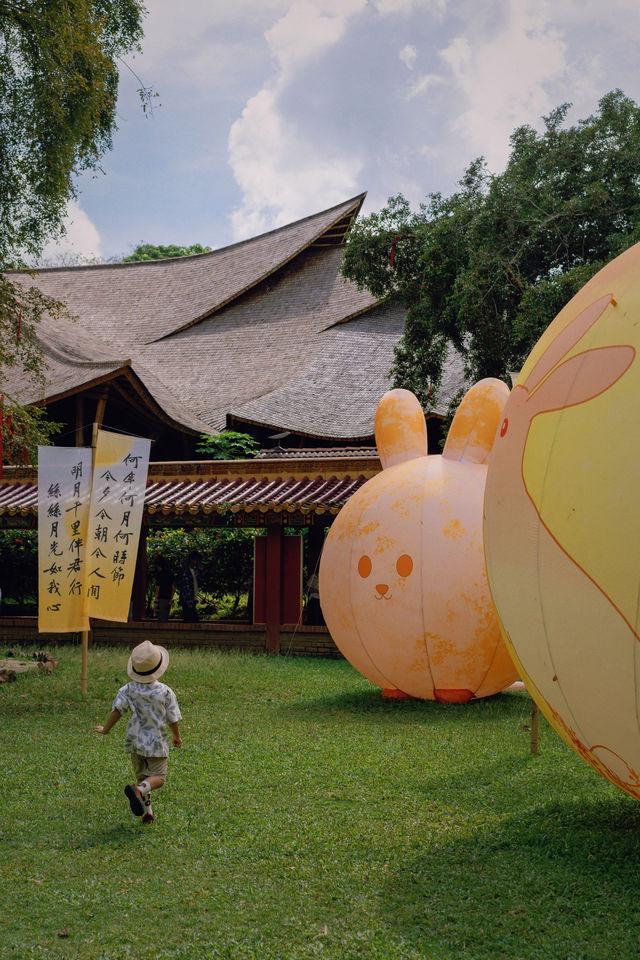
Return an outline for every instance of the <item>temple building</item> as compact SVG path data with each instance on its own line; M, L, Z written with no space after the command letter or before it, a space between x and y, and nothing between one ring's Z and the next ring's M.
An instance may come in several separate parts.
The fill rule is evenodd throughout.
M3 389L24 404L44 404L49 418L64 425L54 444L89 446L95 426L151 438L151 461L142 532L159 527L245 526L265 529L263 557L254 567L254 605L260 598L260 619L232 629L204 623L160 625L145 618L146 555L142 538L130 624L94 624L95 637L102 631L114 642L135 643L152 627L162 642L206 642L252 649L306 653L336 651L324 627L305 627L291 619L302 598L302 556L294 562L284 529L306 527L304 566L316 570L327 526L349 496L380 469L374 442L374 415L379 400L389 387L394 348L404 333L405 311L399 300L380 301L343 278L340 271L346 235L364 200L365 194L260 236L205 254L165 260L40 269L30 274L11 273L14 282L37 285L43 293L68 304L68 319L43 318L37 331L47 364L45 391L38 393L16 369L8 368ZM37 475L31 467L6 467L0 482L0 527L34 527L37 516ZM253 434L263 448L256 460L208 462L194 452L201 434L216 434L227 429ZM439 426L450 400L464 384L462 359L454 355L447 364L437 407L428 416L430 450L438 452ZM36 638L37 623L0 621L4 641Z
M404 332L405 312L399 301L380 302L339 273L346 235L365 198L363 194L341 204L255 238L200 255L165 260L40 269L33 274L11 274L13 280L38 286L44 293L67 304L71 319L42 318L38 333L48 366L44 397L9 369L5 390L24 403L45 403L49 419L65 424L57 443L90 443L92 423L152 438L152 460L192 460L199 435L231 429L252 434L263 447L314 448L373 447L373 419L378 400L388 388L394 348ZM435 429L450 400L463 383L462 364L457 356L448 364L438 403L430 418Z

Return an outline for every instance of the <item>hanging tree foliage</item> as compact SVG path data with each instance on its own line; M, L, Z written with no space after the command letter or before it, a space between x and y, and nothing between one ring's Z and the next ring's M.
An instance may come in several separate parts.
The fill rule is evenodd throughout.
M536 340L561 308L602 265L640 239L640 107L617 89L602 98L594 115L572 126L564 125L570 104L563 104L545 118L542 133L524 125L513 132L509 160L503 173L491 175L481 157L468 166L456 192L447 198L436 192L415 213L402 195L390 199L384 209L356 223L349 233L343 267L343 274L378 297L400 295L408 310L404 337L396 351L393 372L395 384L416 392L427 410L433 405L450 346L461 352L470 381L493 375L509 382L508 373L519 368Z
M6 278L0 278L0 390L5 389L2 385L4 371L17 366L23 373L23 380L30 388L41 387L44 394L45 365L43 353L37 338L37 324L45 311L53 315L59 315L64 312L64 306L51 298L44 295L35 287L19 287ZM3 391L0 395L0 462L23 464L35 462L37 445L48 441L57 429L57 425L47 420L43 409L37 406L26 406L20 403L19 399Z
M6 367L21 366L32 385L43 381L44 368L42 351L37 339L37 323L44 312L61 314L63 305L41 294L35 287L16 283L6 270L24 268L27 261L38 257L46 241L60 234L68 201L75 196L74 176L80 171L97 167L101 157L111 145L115 122L118 81L118 61L122 55L139 47L144 9L140 0L0 0L0 391ZM50 433L38 408L21 406L19 399L5 394L0 409L3 460L24 458L40 442L45 442ZM140 91L145 106L150 92L143 87Z

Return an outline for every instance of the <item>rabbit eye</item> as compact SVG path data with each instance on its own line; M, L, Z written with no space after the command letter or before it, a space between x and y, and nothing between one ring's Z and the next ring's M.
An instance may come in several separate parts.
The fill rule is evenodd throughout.
M508 418L505 418L502 423L500 431L500 437L504 437L507 432L509 423Z
M396 566L398 574L402 577L407 577L411 574L413 567L413 562L411 557L405 554L400 556L397 561Z
M358 563L358 571L361 577L366 578L369 576L372 570L372 563L369 557L364 554L360 559Z

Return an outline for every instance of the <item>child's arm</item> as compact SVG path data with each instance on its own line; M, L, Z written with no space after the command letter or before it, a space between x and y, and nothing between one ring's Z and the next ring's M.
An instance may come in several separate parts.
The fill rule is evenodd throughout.
M172 733L172 740L173 746L178 748L183 746L183 742L179 730L179 724L177 720L174 722L168 723Z
M106 722L103 726L97 726L93 728L91 732L107 735L112 728L118 721L122 715L118 709L113 709Z

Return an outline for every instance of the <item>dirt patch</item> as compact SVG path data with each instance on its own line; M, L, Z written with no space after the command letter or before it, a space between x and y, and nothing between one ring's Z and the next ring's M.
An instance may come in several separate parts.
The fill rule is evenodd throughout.
M50 673L59 666L59 659L52 657L48 651L41 651L36 654L30 659L26 659L13 655L10 650L8 658L0 659L0 683L13 682L19 674L25 674L33 670L38 670Z

